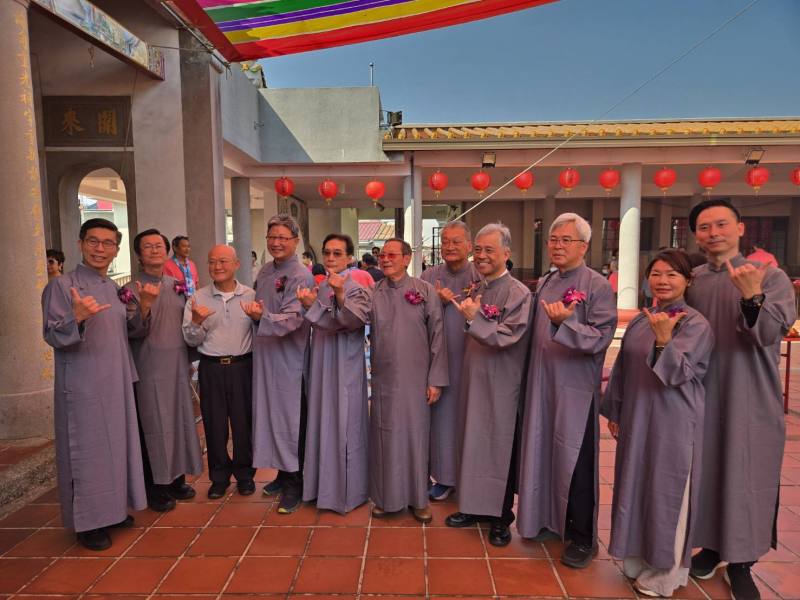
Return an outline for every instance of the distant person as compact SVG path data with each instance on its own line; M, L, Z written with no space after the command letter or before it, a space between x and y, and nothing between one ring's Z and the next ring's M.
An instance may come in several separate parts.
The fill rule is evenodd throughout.
M380 247L374 245L371 249L371 253L376 259L377 260L379 255L381 251Z
M363 270L369 273L375 283L379 282L384 276L383 272L378 266L377 258L371 254L364 254L362 258L363 265Z
M317 263L312 266L311 272L314 278L315 285L320 285L322 281L326 280L326 271L324 265Z
M314 263L313 256L310 251L305 251L302 253L301 262L308 270L313 272L313 268L315 264L320 264L318 263Z
M611 286L613 292L616 294L618 293L618 281L619 277L618 272L618 264L616 261L612 261L609 266L610 270L608 277L608 281Z
M752 252L746 256L747 260L759 262L767 266L778 267L778 263L776 257L765 249L763 242L758 242L753 244Z
M348 271L350 278L362 287L372 289L375 287L375 281L371 275L366 271L359 268L357 262L354 261L347 265Z
M258 257L256 251L251 251L251 256L252 278L253 282L257 281L257 277L260 270L261 266L258 262Z
M164 274L171 277L185 285L187 298L195 293L199 280L197 268L195 264L189 257L191 250L191 245L187 236L179 235L172 239L173 257L164 264Z
M62 251L55 249L46 249L48 282L49 281L63 274L63 268L65 260L65 256Z

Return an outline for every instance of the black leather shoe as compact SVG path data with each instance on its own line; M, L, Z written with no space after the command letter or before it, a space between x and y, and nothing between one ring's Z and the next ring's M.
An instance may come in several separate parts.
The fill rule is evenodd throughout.
M102 551L112 547L111 539L105 527L97 529L90 530L83 532L78 532L77 535L78 541L86 548L93 551Z
M176 505L176 501L167 493L159 490L148 497L148 509L158 512L167 512L174 509Z
M725 564L721 559L719 553L710 549L703 549L691 558L690 574L693 578L704 580L711 579L717 570Z
M734 600L761 600L760 592L754 582L750 569L750 563L732 563L727 565L724 575L724 579L731 589L731 595Z
M468 527L477 523L485 521L486 519L478 515L467 514L467 513L456 512L446 517L445 522L447 526L455 528L461 528Z
M181 477L166 487L166 490L169 495L176 500L188 500L194 498L197 492L192 487L185 483L185 479Z
M512 538L512 535L508 527L505 523L493 522L490 529L489 536L489 543L494 546L499 547L503 547L509 544Z
M577 569L586 568L597 554L597 547L588 545L580 544L572 541L564 550L561 557L562 564Z
M561 536L557 533L547 528L542 528L536 536L532 538L531 537L532 541L541 543L545 542L549 540L560 540Z
M237 482L237 489L239 494L243 496L247 496L252 495L255 491L255 482L251 479L246 480L242 480Z
M116 528L129 528L133 526L134 522L134 517L131 515L127 515L125 519L118 523L108 526L109 529Z
M221 498L225 495L226 491L230 484L229 480L226 482L213 482L208 491L208 499L217 499Z

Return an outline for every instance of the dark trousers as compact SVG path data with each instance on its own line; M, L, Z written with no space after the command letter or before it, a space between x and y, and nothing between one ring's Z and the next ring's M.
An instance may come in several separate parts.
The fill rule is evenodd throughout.
M209 477L212 482L229 482L232 474L238 481L253 480L256 470L252 466L252 357L248 356L242 360L224 365L212 360L201 357L199 370L200 402L201 411L206 438ZM233 459L228 455L229 422L233 445Z
M578 544L590 546L595 544L594 518L595 504L595 414L593 405L589 411L582 444L572 477L569 493L566 518L565 538L573 541Z
M301 390L300 423L300 429L298 437L298 471L294 472L278 471L277 479L286 485L295 486L300 490L302 487L302 477L304 461L306 433L307 425L307 400L305 390L305 382L303 380Z

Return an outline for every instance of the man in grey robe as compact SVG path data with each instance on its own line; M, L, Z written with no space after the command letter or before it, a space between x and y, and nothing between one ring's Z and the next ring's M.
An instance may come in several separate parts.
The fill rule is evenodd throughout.
M457 307L452 304L452 300L463 301L480 282L481 277L468 257L472 249L472 237L469 228L461 221L453 221L441 229L441 253L444 263L427 268L419 278L435 286L442 304L450 383L442 392L440 398L431 408L430 475L435 483L428 492L432 500L445 500L453 490L457 479L458 449L458 408L462 360L464 352L465 336L464 320Z
M365 350L365 326L369 320L372 292L370 288L362 286L349 275L353 270L347 267L355 251L352 239L345 234L329 234L323 242L322 251L327 277L317 289L302 288L296 292L306 311L305 316L312 326L308 389L307 427L303 471L303 501L315 500L318 508L331 510L344 514L363 504L368 498L368 413Z
M561 563L574 568L584 568L597 553L597 519L599 488L598 464L600 387L605 353L613 338L617 321L615 298L610 285L604 277L586 266L584 259L592 233L590 225L576 213L564 213L555 219L550 229L547 243L551 262L556 268L540 279L537 287L522 425L519 479L518 530L523 537L540 540L556 537L571 541L562 554Z
M288 215L274 215L267 223L267 249L274 259L263 267L256 282L256 299L242 308L257 324L253 347L254 352L253 383L253 466L279 469L277 478L263 487L266 495L282 493L278 511L281 515L297 511L302 501L302 469L306 417L305 382L308 354L310 323L304 318L302 306L296 295L298 289L314 287L313 275L298 259L296 253L299 237L299 228L295 220Z
M139 233L134 239L133 246L141 265L141 273L125 287L133 296L128 308L130 346L139 377L135 387L137 409L141 436L144 473L149 507L157 512L174 509L176 499L185 500L195 497L195 490L185 482L185 473L198 474L202 472L202 460L200 444L196 429L190 384L188 350L181 331L188 288L163 272L169 240L154 228Z
M732 596L740 600L761 597L750 573L750 566L777 544L776 523L780 474L785 438L785 430L779 370L781 340L796 319L794 292L790 280L782 270L746 260L740 254L740 241L745 231L738 212L727 200L715 199L701 202L690 213L689 224L701 248L706 252L708 263L697 268L686 300L708 319L716 337L716 348L704 380L706 391L706 410L703 457L703 477L693 546L704 549L692 559L691 575L705 580L727 561L725 578L731 586Z
M374 517L381 518L410 506L416 519L424 524L432 520L427 496L430 434L430 406L438 400L442 388L448 385L448 369L440 300L433 286L406 273L412 257L410 244L393 237L384 244L379 259L385 278L376 284L370 317L371 337L372 401L370 416L369 495L375 505L372 511Z
M117 254L122 235L114 224L104 219L90 219L81 226L78 245L83 259L75 270L51 281L44 290L42 300L45 341L55 349L55 371L54 402L57 472L63 526L76 530L80 544L92 550L104 550L112 545L107 527L132 525L134 519L127 514L128 507L139 511L147 506L142 470L141 453L133 388L137 373L128 346L126 308L118 287L107 275L108 267Z
M460 313L462 324L467 333L461 378L459 410L459 467L457 484L459 511L447 517L446 524L451 527L465 527L482 520L490 520L489 542L496 546L506 546L511 540L510 525L514 520L513 505L516 482L516 426L523 379L532 301L529 289L510 275L506 266L511 254L511 237L508 228L500 224L488 224L477 233L474 249L474 263L484 280L460 302L451 300Z

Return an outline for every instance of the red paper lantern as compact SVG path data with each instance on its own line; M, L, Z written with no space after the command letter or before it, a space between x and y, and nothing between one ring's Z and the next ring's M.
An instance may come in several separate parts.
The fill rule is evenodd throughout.
M274 186L276 192L280 197L286 198L292 195L294 191L295 187L294 182L290 178L282 177L276 180Z
M534 184L534 177L531 171L526 171L520 174L515 177L514 182L517 187L524 193Z
M699 183L709 193L714 187L720 183L721 179L721 172L718 168L709 166L705 168L699 173L698 178Z
M367 195L371 198L374 204L377 204L380 199L384 196L385 192L385 184L378 180L372 180L367 183L365 187L365 191Z
M791 179L794 184L800 186L800 167L796 167L791 173Z
M329 179L325 179L319 186L318 189L319 194L324 198L327 204L330 204L333 199L334 199L338 192L338 188L337 184L333 181Z
M746 175L746 181L757 193L763 185L766 184L769 178L770 174L766 167L759 166L755 166L748 171Z
M572 168L568 168L560 172L559 177L559 185L569 193L574 187L576 187L580 181L580 176L578 171Z
M620 172L614 169L606 169L599 174L599 183L607 193L611 192L619 183L620 179Z
M653 179L654 183L665 193L676 181L677 175L673 169L664 167L655 173Z
M434 192L434 197L438 199L440 194L448 185L448 176L438 170L430 176L429 181L429 186Z
M491 182L490 176L484 171L480 171L475 173L471 177L471 185L478 193L482 195L489 186Z

